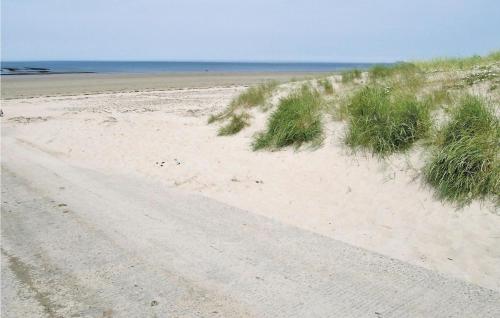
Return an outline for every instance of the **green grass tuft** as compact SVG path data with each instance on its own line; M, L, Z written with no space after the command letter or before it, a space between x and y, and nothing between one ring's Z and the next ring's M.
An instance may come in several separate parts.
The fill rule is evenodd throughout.
M220 128L217 135L222 136L233 135L237 133L247 126L249 125L249 117L250 117L247 113L243 113L238 115L233 113L230 117L230 121L225 125Z
M392 65L376 65L372 67L369 71L369 77L373 80L382 79L399 75L404 78L403 79L414 75L420 72L420 69L415 64L411 63L402 62Z
M393 68L391 66L379 65L375 65L369 69L369 75L370 79L374 80L376 79L385 78L394 74Z
M426 94L426 100L433 110L439 108L444 108L444 107L452 104L453 100L453 96L450 92L446 87L441 87L436 89L435 89Z
M332 95L334 92L333 86L330 80L326 78L322 79L320 79L317 81L318 83L323 89L325 93L325 94Z
M431 72L438 71L463 70L478 66L483 65L500 62L500 51L494 51L488 55L484 56L475 55L470 57L460 58L439 58L428 61L418 61L414 63L423 70Z
M231 102L230 107L236 108L241 106L242 107L248 107L263 106L268 98L272 95L272 93L279 83L275 81L269 81L256 86L252 86L242 93Z
M321 117L321 113L322 99L319 93L307 86L303 86L300 90L295 92L284 98L280 102L277 109L273 112L269 118L266 131L257 135L253 144L253 149L257 150L265 148L272 149L293 145L297 147L304 143L320 140L323 133L323 129Z
M464 97L460 102L460 105L452 111L451 118L447 125L443 128L441 133L442 139L439 143L445 145L461 139L474 136L482 133L483 132L491 132L496 124L498 126L498 121L492 109L487 106L484 101L477 97L468 95Z
M346 84L351 82L357 79L361 78L361 71L357 69L355 69L353 70L345 71L341 73L342 81L342 83Z
M419 101L411 95L399 94L392 94L384 88L377 86L367 86L356 93L349 101L347 105L348 119L348 126L345 143L353 148L363 148L383 156L408 149L414 142L427 134L431 125L429 109L427 105Z
M475 199L483 199L488 196L492 195L498 205L500 201L500 126L499 119L492 109L482 100L476 97L466 96L457 108L453 110L450 121L440 132L436 142L437 146L430 159L424 169L425 180L435 188L439 197L456 203L460 206L469 204Z
M223 114L222 113L220 114L211 114L208 119L207 122L209 124L211 124L217 121L222 119Z
M425 82L425 74L415 64L403 62L391 65L376 65L370 69L368 73L371 81L389 87L393 90L404 91L407 93L416 94Z
M267 100L272 94L278 85L278 81L267 81L269 82L262 83L255 86L250 87L233 99L226 109L219 113L210 115L207 121L209 125L217 121L225 120L229 118L234 114L236 110L243 108L251 108L257 106L264 106Z
M221 112L215 114L211 114L208 118L207 123L210 124L214 123L215 122L224 120L228 118L234 113L235 109L236 108L228 107L226 109Z

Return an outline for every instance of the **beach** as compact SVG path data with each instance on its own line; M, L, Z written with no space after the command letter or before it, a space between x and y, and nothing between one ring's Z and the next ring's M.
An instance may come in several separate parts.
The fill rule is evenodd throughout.
M93 171L112 176L127 176L156 182L186 194L196 194L260 216L417 266L436 271L445 276L500 291L500 231L500 219L488 204L475 202L462 209L436 199L432 191L421 182L419 171L424 159L418 149L383 160L364 153L352 154L342 143L344 124L327 119L325 123L325 139L318 149L300 148L268 152L251 150L252 136L265 127L267 114L258 110L251 111L252 125L233 137L217 137L218 125L207 125L208 116L222 110L249 85L271 79L284 82L294 78L304 78L314 75L301 73L248 73L240 74L116 75L86 74L31 76L2 78L2 154L8 154L12 144L82 169L91 175ZM299 82L286 83L273 98L275 102Z
M114 73L84 74L60 74L9 76L3 76L1 88L3 99L19 98L23 97L28 98L43 96L68 95L91 94L98 94L108 92L159 91L163 90L192 88L204 88L222 86L250 85L268 80L287 81L295 79L311 77L319 74L311 72L291 72L271 73L267 72L223 73L190 72L174 73L169 73L148 74Z
M341 317L346 318L471 318L500 317L500 51L498 44L500 2L386 1L130 1L3 1L1 10L0 123L1 203L0 238L0 317L5 318L31 317L130 318L136 317L277 318Z

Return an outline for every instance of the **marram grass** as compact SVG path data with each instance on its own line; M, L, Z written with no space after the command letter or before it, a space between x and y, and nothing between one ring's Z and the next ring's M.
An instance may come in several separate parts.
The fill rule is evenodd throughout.
M474 67L496 63L500 62L500 51L495 51L485 56L473 55L475 56L460 58L438 58L427 61L420 61L414 62L419 68L425 71L431 72L440 71L446 71L459 70L470 69Z
M233 135L239 132L244 128L249 125L249 120L250 116L246 113L241 113L243 114L232 114L229 119L229 122L219 128L218 135L221 136Z
M352 82L356 79L362 78L361 77L362 74L360 70L356 69L352 70L345 71L341 73L342 83L346 84Z
M427 134L431 125L428 105L417 100L414 96L401 94L392 94L384 88L377 86L368 86L358 91L347 103L348 125L345 141L347 145L355 149L361 148L382 156L409 149L413 143Z
M304 143L318 141L320 140L323 134L323 128L321 115L322 99L318 92L307 86L303 86L301 89L282 99L279 104L277 109L272 113L268 121L266 130L256 136L253 145L253 149L257 150L265 148L270 149L274 149L292 145L298 147Z
M412 63L403 62L391 65L376 65L369 70L368 75L372 83L382 84L396 90L405 91L412 94L416 94L421 88L425 82L425 75L419 67Z
M263 83L249 88L238 96L231 102L230 106L235 107L241 106L244 107L251 107L260 106L264 105L266 101L271 95L274 90L278 84L276 81L269 81L264 83Z
M419 69L414 63L400 62L402 63L398 63L391 65L376 65L369 69L369 76L371 80L381 79L398 75L400 76L407 77L415 74L421 71Z
M231 101L227 108L221 112L217 114L213 114L209 116L208 120L208 124L229 118L234 114L236 110L243 108L250 108L258 106L264 106L267 100L272 94L278 85L278 82L274 81L269 81L262 83L255 86L251 86Z
M452 112L451 119L439 133L436 147L426 165L424 169L425 180L434 187L438 196L443 199L456 203L460 206L469 204L476 199L483 199L487 197L492 197L496 204L500 205L500 127L499 120L493 109L478 97L466 96Z
M328 95L332 95L334 92L333 86L330 80L326 78L322 79L317 80L319 87L320 85L323 89L324 93Z

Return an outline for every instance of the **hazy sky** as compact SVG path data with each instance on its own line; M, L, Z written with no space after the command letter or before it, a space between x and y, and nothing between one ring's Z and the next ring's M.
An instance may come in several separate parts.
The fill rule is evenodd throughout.
M295 61L358 61L377 62L425 58L439 56L459 56L487 53L500 47L500 0L293 0L116 0L2 0L2 59L7 60L178 60Z

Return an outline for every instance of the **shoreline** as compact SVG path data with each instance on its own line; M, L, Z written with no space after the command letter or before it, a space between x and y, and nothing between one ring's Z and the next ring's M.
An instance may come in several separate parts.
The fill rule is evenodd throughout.
M82 71L80 72L45 72L41 71L36 73L30 72L24 72L8 73L0 74L0 76L20 76L39 75L45 76L48 75L52 75L71 74L97 74L97 72Z
M218 73L212 72L171 72L167 73L124 73L118 74L112 73L42 74L18 75L0 76L1 84L1 100L11 99L56 96L69 96L85 94L113 93L137 91L156 91L176 89L240 86L250 85L269 80L275 80L279 82L285 82L295 79L303 79L316 76L326 76L335 72L222 72Z

